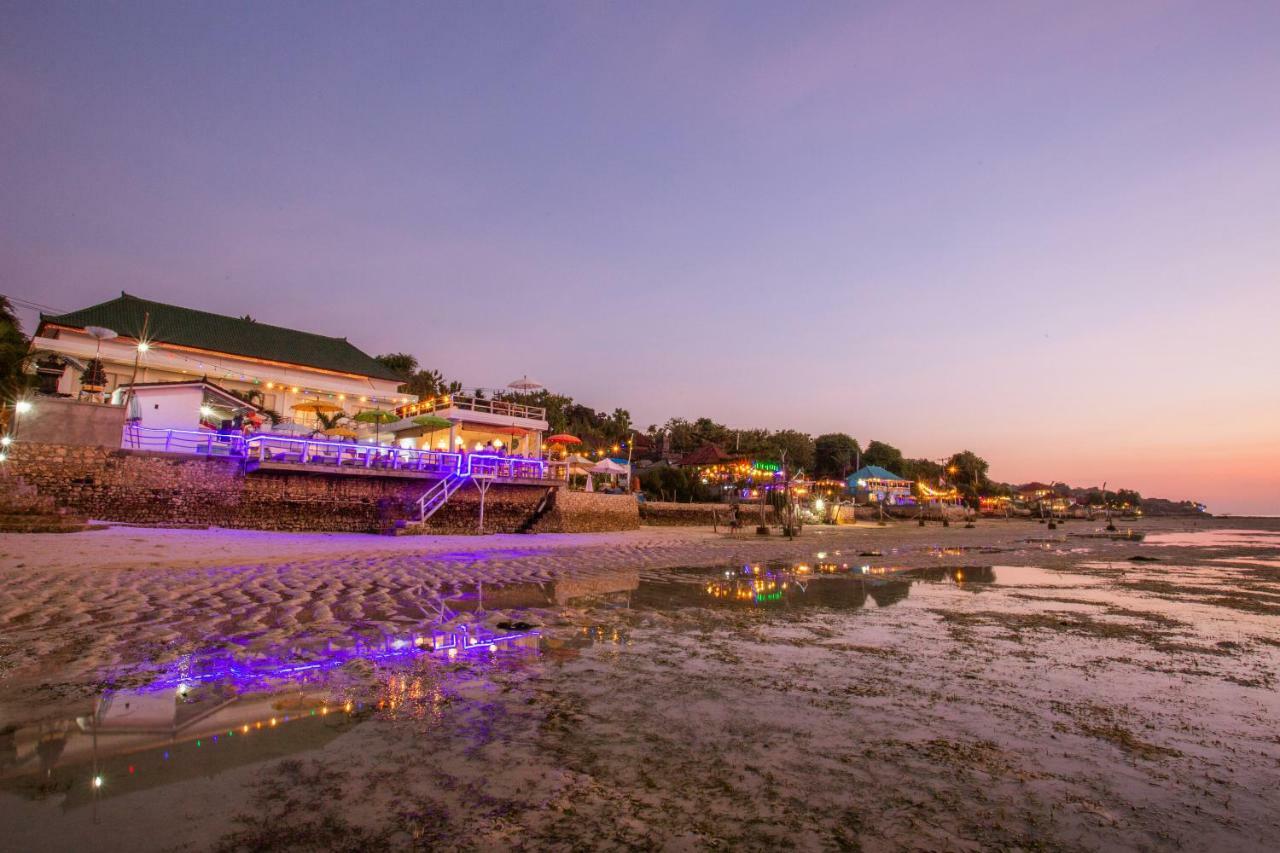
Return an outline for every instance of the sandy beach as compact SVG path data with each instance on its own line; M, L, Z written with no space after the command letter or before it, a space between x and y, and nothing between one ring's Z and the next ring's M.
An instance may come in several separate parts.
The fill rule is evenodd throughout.
M976 528L903 525L810 528L796 541L656 527L618 534L407 538L128 528L0 539L0 723L14 747L0 775L0 809L17 849L69 849L90 839L102 849L987 849L1270 849L1279 829L1280 523L1270 520L1142 520L1145 543L1095 538L1099 524L1077 521L1053 531L1029 521L981 521ZM95 708L150 702L165 677L213 654L232 660L317 660L357 638L401 636L430 622L446 603L450 626L536 626L536 644L478 656L417 655L393 661L355 654L322 673L193 686L177 703L229 715L244 707L245 743L231 745L173 733L163 745L95 741L90 763L82 733ZM272 718L268 732L248 734L260 704ZM59 743L60 758L31 751L35 744Z

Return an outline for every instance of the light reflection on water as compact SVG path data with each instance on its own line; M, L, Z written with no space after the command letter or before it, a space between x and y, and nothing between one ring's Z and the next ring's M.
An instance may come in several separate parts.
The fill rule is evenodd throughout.
M1147 535L1145 542L1152 545L1167 546L1270 548L1280 549L1280 533L1269 531L1238 529L1213 529L1207 530L1180 532L1153 532Z
M998 582L992 566L875 567L825 552L812 561L687 568L642 574L636 570L596 573L589 578L514 584L477 584L445 599L440 615L503 613L496 632L467 622L447 628L432 623L398 636L367 637L354 630L343 640L233 657L224 652L188 655L151 676L146 686L102 692L73 717L43 720L38 713L0 730L0 789L27 799L55 799L65 811L123 794L318 750L369 718L439 723L441 708L460 681L485 680L494 667L523 666L543 655L553 664L593 646L624 647L628 635L616 625L584 624L549 633L534 627L540 618L520 613L562 607L673 611L686 607L754 609L763 613L809 608L851 611L866 607L889 607L906 599L917 583L978 593ZM1035 583L1055 576L1047 570L998 569L1016 583Z
M144 687L102 692L75 717L33 720L0 728L0 789L32 800L60 796L62 809L72 809L116 795L218 773L240 766L316 750L370 716L432 718L444 700L446 683L475 668L501 666L539 649L540 630L493 632L465 624L447 629L431 626L374 644L359 636L323 649L283 650L233 660L222 653L186 655Z

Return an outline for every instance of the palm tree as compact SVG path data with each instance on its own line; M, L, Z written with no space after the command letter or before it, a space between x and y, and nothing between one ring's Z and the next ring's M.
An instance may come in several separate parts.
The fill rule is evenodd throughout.
M321 425L323 431L332 430L339 426L347 417L345 412L340 411L328 413L318 411L314 414Z
M263 405L266 396L260 389L251 389L244 391L228 389L233 396L253 406L257 407L263 416L274 426L284 419L277 411L267 408Z

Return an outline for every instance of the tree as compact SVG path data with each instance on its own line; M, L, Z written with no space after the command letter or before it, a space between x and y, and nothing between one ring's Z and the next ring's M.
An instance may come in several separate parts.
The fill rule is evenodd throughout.
M892 445L876 440L872 440L863 452L861 461L863 466L874 465L885 469L900 476L908 476L905 472L904 458L900 450Z
M894 472L907 479L925 482L935 486L944 475L944 466L930 459L916 458L903 460L900 469ZM864 453L864 461L866 457Z
M814 443L814 476L820 478L843 479L852 472L860 450L858 443L855 439L845 433L833 433L819 436Z
M418 360L412 355L405 353L390 353L376 356L375 360L408 382L418 367Z
M792 474L802 471L808 472L813 470L815 451L813 439L807 434L792 430L781 430L771 435L767 442L768 449L780 462L785 457L787 467Z
M341 422L347 418L346 413L341 411L330 413L316 411L316 416L322 430L326 431L334 429L339 426Z
M951 456L946 465L946 471L951 483L967 498L975 500L981 495L985 494L990 482L987 475L989 465L985 460L967 449Z
M242 401L258 408L261 414L274 426L283 420L282 414L275 410L264 407L265 397L263 391L255 388L243 391L232 389L227 389L231 395Z
M6 403L20 396L32 386L33 378L27 371L27 366L30 359L29 342L22 330L20 323L12 306L7 297L0 296L0 395Z
M1118 489L1115 494L1115 502L1121 505L1127 504L1132 507L1140 507L1142 503L1142 496L1134 490L1124 489Z

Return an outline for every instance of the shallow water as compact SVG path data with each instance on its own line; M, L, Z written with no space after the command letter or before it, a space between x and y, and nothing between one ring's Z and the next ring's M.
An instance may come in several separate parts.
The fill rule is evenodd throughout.
M1022 552L1012 542L996 564L983 565L972 548L883 548L864 558L854 550L814 552L808 559L748 561L669 569L603 570L539 581L425 587L413 603L423 620L367 624L278 644L220 641L174 655L95 670L88 680L106 687L80 696L85 679L69 674L39 695L66 700L0 705L0 820L12 849L325 849L338 846L563 849L606 846L828 849L843 846L1267 849L1280 827L1274 791L1279 778L1280 579L1272 567L1185 560L1169 545L1158 563L1082 559L1060 566L1003 564Z

